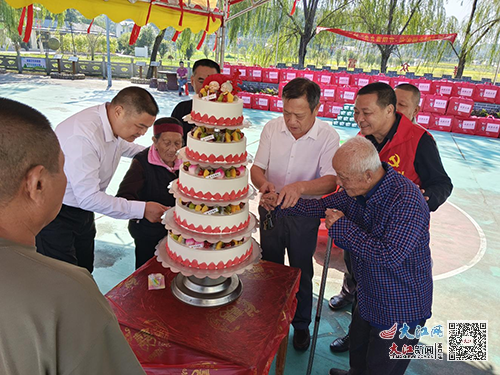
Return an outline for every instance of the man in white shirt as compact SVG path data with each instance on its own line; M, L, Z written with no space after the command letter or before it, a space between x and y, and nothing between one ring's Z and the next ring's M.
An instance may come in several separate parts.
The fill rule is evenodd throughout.
M316 83L304 78L296 78L288 83L283 90L283 116L268 122L263 129L254 164L251 169L251 180L261 193L274 192L279 193L277 205L281 203L283 208L294 206L299 198L318 198L335 190L336 186L336 176L331 161L339 145L339 136L329 124L316 118L320 105L320 88ZM286 247L290 265L301 269L300 289L297 294L298 304L293 322L294 330L293 345L298 350L307 350L310 340L309 325L311 321L312 303L312 288L313 266L312 258L316 248L318 228L321 221L317 218L297 217L292 216L276 219L266 210L265 204L259 207L261 244L263 252L263 259L283 264Z
M0 154L2 158L0 165L0 299L3 303L0 312L0 374L39 374L52 375L61 374L84 375L95 374L118 375L144 375L142 368L120 330L117 320L109 304L100 292L90 274L85 269L38 254L35 248L35 235L56 216L60 209L66 185L66 178L63 170L64 158L55 135L48 120L39 112L23 104L0 97Z
M55 131L66 159L64 170L68 180L61 210L56 218L40 232L36 239L37 251L42 254L84 267L92 273L94 260L94 240L96 232L94 221L94 211L118 219L146 219L152 222L158 222L167 207L155 202L147 202L131 201L106 194L106 190L122 156L131 158L145 148L132 142L137 138L145 134L148 128L152 126L159 111L157 104L149 92L139 87L129 87L120 91L110 103L106 103L86 109L70 117L58 125Z
M404 83L396 86L394 90L396 95L397 100L396 111L404 115L414 123L416 124L416 117L420 110L420 101L421 95L420 91L416 86L409 84Z

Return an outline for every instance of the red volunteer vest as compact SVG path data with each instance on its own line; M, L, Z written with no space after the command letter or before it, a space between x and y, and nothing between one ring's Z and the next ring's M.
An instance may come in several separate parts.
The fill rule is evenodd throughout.
M381 151L379 152L380 160L386 162L398 172L406 177L419 186L421 185L421 181L414 168L415 157L418 144L423 134L427 132L423 127L417 124L414 124L402 114L397 131L393 138L387 142Z

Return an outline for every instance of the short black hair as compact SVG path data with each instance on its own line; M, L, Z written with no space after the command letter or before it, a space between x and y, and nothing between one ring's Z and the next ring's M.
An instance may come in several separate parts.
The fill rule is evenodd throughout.
M403 83L396 86L395 89L401 89L401 90L410 92L413 94L413 98L416 105L419 105L421 96L421 93L419 89L415 86L411 84L407 83Z
M152 116L156 116L159 112L159 108L153 96L146 90L142 88L135 86L131 86L121 90L112 100L112 105L119 105L123 106L127 110L134 110L138 114L147 113Z
M321 94L321 90L318 84L306 78L299 77L292 80L285 85L283 89L282 96L285 99L296 99L305 96L308 102L311 112L318 106L320 99Z
M179 60L179 64L183 64L185 63L181 60L180 62Z
M58 140L48 119L38 111L33 108L19 102L0 97L0 204L6 204L14 197L28 171L38 165L43 165L51 174L60 172L59 163L59 158L61 151Z
M377 94L377 100L376 104L381 108L385 108L390 105L393 105L395 111L396 109L397 99L393 88L389 85L385 83L381 82L373 82L361 88L358 92L357 96L365 95L370 94Z
M206 59L201 59L196 61L194 64L192 69L193 73L195 72L198 67L203 66L215 69L219 75L221 71L218 63L210 59L208 59L204 58Z

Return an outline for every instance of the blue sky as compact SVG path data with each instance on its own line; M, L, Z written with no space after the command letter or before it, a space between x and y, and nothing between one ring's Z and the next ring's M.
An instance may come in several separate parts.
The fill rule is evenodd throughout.
M445 3L445 5L447 16L454 16L460 21L464 18L468 16L470 14L471 6L471 1L469 0L448 0L446 5Z

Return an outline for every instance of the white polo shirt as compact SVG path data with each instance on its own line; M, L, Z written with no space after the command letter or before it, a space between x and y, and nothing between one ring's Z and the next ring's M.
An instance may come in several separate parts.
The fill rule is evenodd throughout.
M332 159L339 146L340 135L327 122L317 119L310 131L300 138L296 140L287 128L283 116L267 122L261 134L260 141L254 164L265 170L265 174L268 181L274 184L278 193L285 185L300 181L310 181L328 175L337 175L332 166ZM320 196L303 195L302 198L320 198Z
M122 156L132 157L145 148L114 136L106 111L106 103L83 110L70 117L58 125L55 130L65 157L64 170L68 180L63 202L66 205L102 214L118 219L140 219L144 217L145 202L131 201L106 194L106 190L116 170Z

